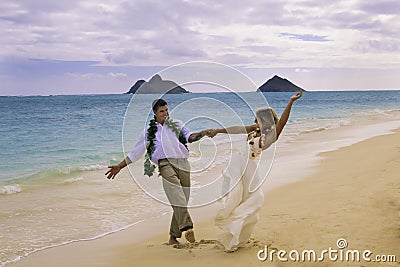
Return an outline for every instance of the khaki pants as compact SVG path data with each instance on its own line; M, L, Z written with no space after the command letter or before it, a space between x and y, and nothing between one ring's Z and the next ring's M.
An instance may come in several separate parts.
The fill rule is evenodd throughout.
M182 236L182 232L194 227L189 213L187 207L190 194L190 166L188 160L185 158L170 158L168 159L162 159L158 162L160 174L163 178L163 187L167 197L173 209L173 214L170 226L170 234L172 237L179 238Z

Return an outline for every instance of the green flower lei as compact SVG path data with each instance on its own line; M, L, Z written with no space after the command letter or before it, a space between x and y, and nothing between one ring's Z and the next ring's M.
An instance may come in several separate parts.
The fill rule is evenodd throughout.
M151 156L154 150L154 140L156 135L157 129L156 121L156 117L154 115L154 118L150 120L149 127L147 133L147 138L148 144L147 142L146 148L147 150L145 155L144 170L144 174L150 177L152 176L156 166L150 162ZM180 142L185 145L186 149L187 147L186 142L187 144L187 142L183 134L179 128L177 122L174 122L172 119L168 118L165 122L170 129L176 134Z

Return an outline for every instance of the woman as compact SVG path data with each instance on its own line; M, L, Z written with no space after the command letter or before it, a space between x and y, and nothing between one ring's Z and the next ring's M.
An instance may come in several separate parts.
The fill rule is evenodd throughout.
M209 130L208 135L212 137L219 133L236 134L248 134L247 141L244 146L233 153L229 165L225 167L223 173L224 179L222 205L221 209L217 213L215 220L215 224L221 228L223 232L219 235L219 239L228 253L236 250L248 241L258 219L258 213L262 206L264 201L264 195L260 186L264 178L257 174L257 157L266 149L279 138L282 131L288 120L293 103L302 96L302 91L291 97L280 119L272 108L265 108L257 109L255 123L249 126L234 126L226 128L216 129ZM233 190L229 191L230 185L234 185L232 189Z

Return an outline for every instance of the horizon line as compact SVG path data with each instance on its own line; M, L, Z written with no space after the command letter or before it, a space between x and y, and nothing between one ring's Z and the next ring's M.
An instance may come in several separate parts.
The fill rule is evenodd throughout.
M134 95L136 94L126 93L128 92L124 92L122 93L97 93L67 94L69 93L61 94L34 94L28 95L30 94L24 95L0 95L0 97L18 97L41 96L45 97L56 96L79 96L102 95ZM306 93L309 92L357 92L380 91L400 91L400 87L399 89L345 89L323 90L308 90L302 91ZM195 94L218 93L233 93L233 92L219 91L206 91L204 92L194 92L174 94L168 94L170 95L191 94ZM266 93L294 93L295 91L268 92L266 92L256 91L258 90L254 91L245 91L235 92L236 93L253 93L257 92ZM139 95L153 95L151 94L147 94L139 93ZM156 94L152 94L155 95L159 95L157 92Z

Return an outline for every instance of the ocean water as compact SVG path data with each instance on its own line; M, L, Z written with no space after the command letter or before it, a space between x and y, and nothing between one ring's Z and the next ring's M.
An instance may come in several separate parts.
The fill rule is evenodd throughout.
M79 95L67 96L0 97L0 267L36 251L77 241L91 239L132 226L139 222L171 211L170 207L153 199L140 189L127 172L115 181L111 182L104 177L108 165L120 162L132 146L151 115L150 108L154 95ZM304 134L334 129L363 123L400 122L400 91L360 91L338 92L306 92L301 99L294 104L289 122L280 141L284 146ZM280 115L292 93L254 93L237 94L231 93L215 93L172 95L164 96L169 104L171 117L184 121L192 131L224 126L253 124L255 108L270 104ZM231 139L218 135L215 139L203 141L201 147L191 143L191 162L200 169L210 171L224 164L229 154ZM207 161L196 160L201 154L202 147L211 150L216 146L220 149ZM137 179L142 179L142 160L133 164L130 170ZM193 173L193 184L199 183L202 172ZM149 183L159 183L157 179L152 178ZM375 133L369 132L370 137Z

